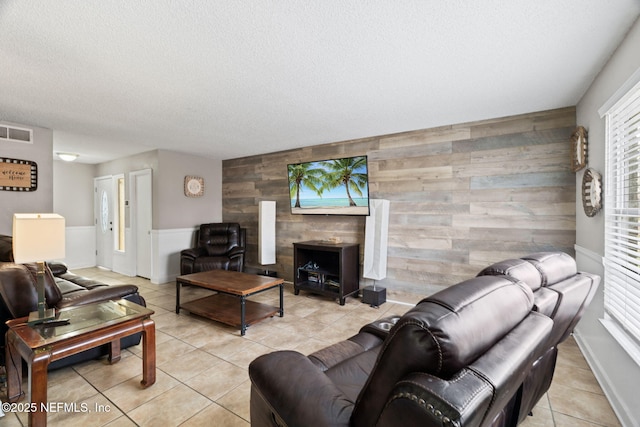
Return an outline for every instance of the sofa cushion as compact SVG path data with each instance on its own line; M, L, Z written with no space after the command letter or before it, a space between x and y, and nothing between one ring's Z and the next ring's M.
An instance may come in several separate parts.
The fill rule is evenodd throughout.
M87 289L74 283L64 279L57 277L56 276L55 281L63 295L69 294L75 292L83 291L87 291Z
M74 284L83 288L83 289L90 290L101 287L110 286L106 284L95 280L80 276L70 272L66 272L57 276L58 278L63 279Z
M198 257L194 262L194 266L197 271L207 271L217 269L228 269L230 263L230 259L226 256L204 256L202 257Z
M136 285L126 285L118 285L106 286L89 290L81 290L65 294L57 306L59 308L63 308L71 306L77 306L97 302L111 300L116 300L121 298L125 298L139 304L144 305L144 300L139 296ZM136 297L136 299L128 298L130 297Z
M362 353L365 349L361 345L351 340L344 340L324 348L313 353L308 356L309 358L320 370L325 371L346 359Z
M351 402L355 403L357 398L368 378L375 364L378 354L378 350L382 347L376 347L375 349L362 352L339 363L325 372L327 376L344 395Z

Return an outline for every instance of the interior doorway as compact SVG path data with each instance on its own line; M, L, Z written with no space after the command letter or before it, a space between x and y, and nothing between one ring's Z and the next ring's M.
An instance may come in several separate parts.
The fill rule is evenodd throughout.
M132 234L134 238L136 275L150 279L152 274L152 196L152 172L150 168L145 170L135 171L130 173L130 178L132 207L131 216Z

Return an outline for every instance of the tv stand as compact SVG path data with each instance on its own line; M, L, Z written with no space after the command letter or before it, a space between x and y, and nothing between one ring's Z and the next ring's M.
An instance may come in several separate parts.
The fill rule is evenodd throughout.
M346 297L359 292L359 245L348 243L331 243L324 241L293 242L294 248L294 292L296 296L302 290L339 299L340 305L344 305Z

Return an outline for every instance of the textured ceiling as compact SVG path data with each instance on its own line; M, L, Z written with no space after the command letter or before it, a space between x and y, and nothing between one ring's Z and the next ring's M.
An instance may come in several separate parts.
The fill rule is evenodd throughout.
M54 151L80 152L80 161L95 163L159 148L226 159L324 143L575 105L640 13L639 0L449 0L366 0L356 1L334 0L148 0L144 1L86 0L0 0L0 120L54 129Z

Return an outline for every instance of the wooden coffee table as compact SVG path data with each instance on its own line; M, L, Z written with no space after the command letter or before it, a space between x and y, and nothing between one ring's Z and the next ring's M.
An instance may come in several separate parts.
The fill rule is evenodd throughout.
M278 314L283 318L283 279L225 270L211 270L177 277L176 282L176 313L179 314L181 308L193 313L228 325L240 327L241 335L245 335L247 326ZM209 289L217 292L216 294L180 304L181 285L183 284ZM280 308L248 300L250 296L272 289L279 287Z
M62 326L26 325L27 318L14 319L7 322L9 328L6 334L6 350L7 394L9 402L15 402L24 396L22 389L22 358L27 362L28 367L30 403L24 406L29 410L29 426L46 426L47 418L47 370L50 363L85 350L105 344L109 344L109 362L114 363L120 360L120 338L142 332L142 387L148 387L155 383L156 378L155 353L155 325L151 317L154 311L126 300L122 299L115 301L106 301L62 309L57 312L57 319L69 319L70 323Z

